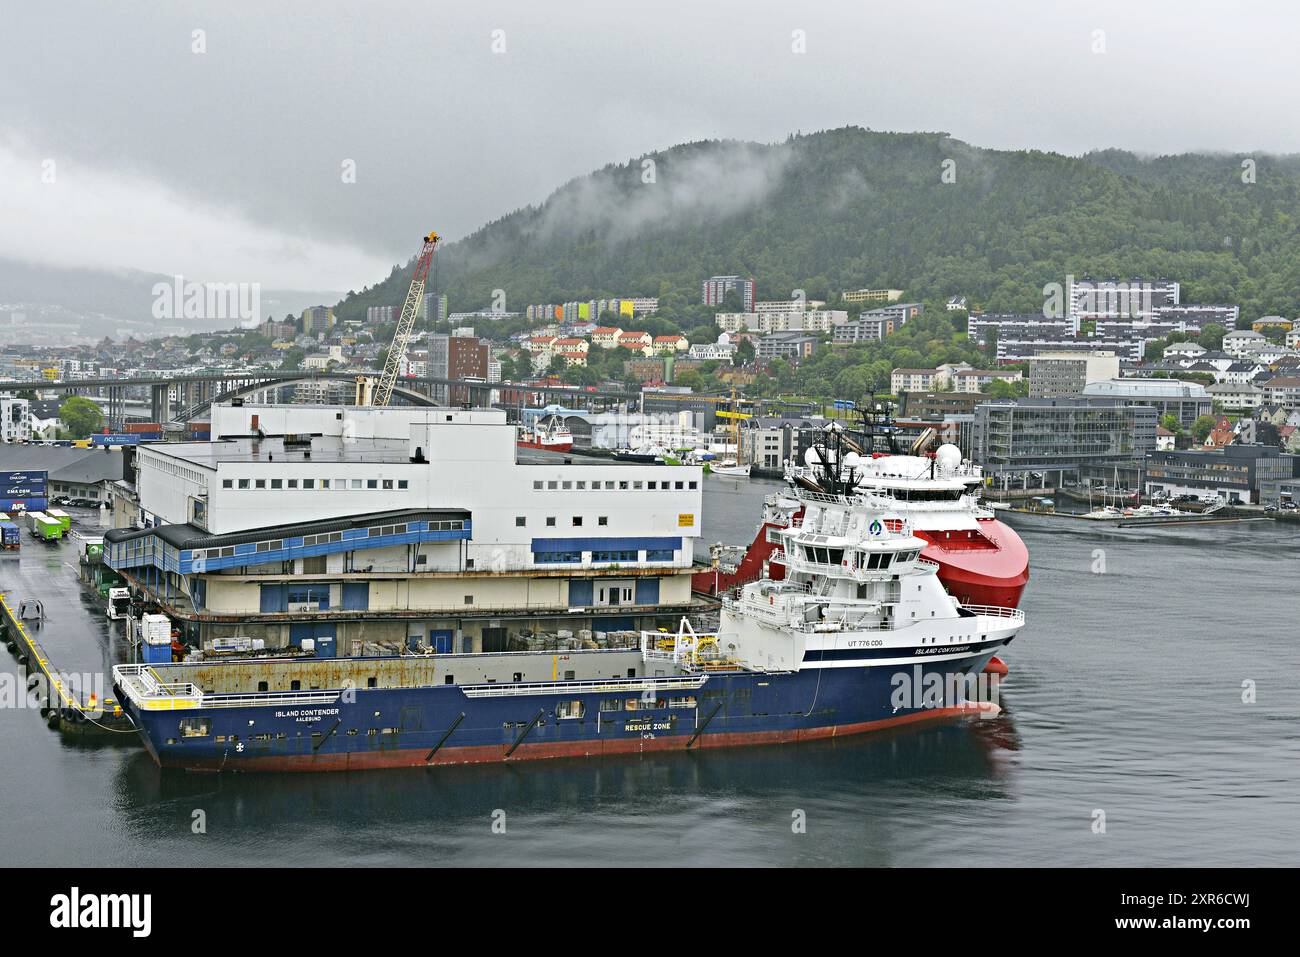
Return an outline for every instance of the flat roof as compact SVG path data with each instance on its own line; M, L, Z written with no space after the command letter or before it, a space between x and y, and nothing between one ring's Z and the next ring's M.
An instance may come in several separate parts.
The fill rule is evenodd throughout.
M468 519L472 514L466 509L449 508L436 510L424 509L402 510L367 513L288 525L272 525L230 533L214 535L193 524L166 524L144 529L114 529L105 531L104 540L110 544L154 535L180 550L226 546L262 541L268 538L293 538L307 535L414 520L443 521Z

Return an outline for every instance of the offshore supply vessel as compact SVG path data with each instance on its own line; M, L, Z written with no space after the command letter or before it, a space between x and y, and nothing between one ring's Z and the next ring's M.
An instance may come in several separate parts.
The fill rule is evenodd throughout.
M993 656L1017 635L1026 617L1016 608L963 604L946 592L907 518L858 493L834 495L795 488L801 517L773 533L785 575L778 581L764 576L723 601L717 631L698 634L684 617L676 633L645 630L627 647L505 652L429 653L338 659L298 658L119 665L113 669L115 692L160 766L210 770L313 771L488 762L790 742L859 733L922 720L998 710L977 683L983 673L1006 670Z
M784 473L790 486L834 494L851 491L907 518L915 535L925 541L923 557L938 565L938 576L951 594L964 602L1017 607L1029 577L1028 552L1019 535L979 502L983 476L980 467L964 461L956 446L943 445L933 452L922 453L926 435L905 453L894 447L888 425L874 427L890 438L883 451L875 449L872 423L856 435L834 422L828 424L821 439L806 450L802 462L788 462ZM762 520L748 548L713 546L713 568L697 573L692 585L697 592L716 595L758 577L775 549L775 532L799 518L801 503L784 490L767 496ZM770 571L774 578L782 574L779 568Z

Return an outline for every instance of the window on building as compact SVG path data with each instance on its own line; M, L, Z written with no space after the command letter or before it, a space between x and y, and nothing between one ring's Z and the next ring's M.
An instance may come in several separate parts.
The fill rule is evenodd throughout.
M583 520L582 516L572 516L572 527L581 527L583 524Z
M250 486L250 480L245 478L238 480L238 489L248 489Z
M582 553L578 551L540 551L534 553L534 564L576 564L582 562Z
M646 562L671 562L674 558L674 551L670 549L655 549L646 551Z
M283 479L271 479L271 488L274 490L279 490L283 488Z
M543 483L540 481L534 481L533 486L534 490L539 490L543 489Z
M464 605L469 606L474 604L474 600L472 595L464 595Z
M409 480L398 480L398 490L405 490L409 488Z
M222 482L222 488L228 489L233 487L233 481L230 479L224 479Z
M392 490L394 486L393 480L382 480L382 488L385 490Z
M598 526L608 526L608 516L598 516Z
M558 486L557 481L547 481L547 490L556 490Z
M374 479L366 480L366 489L378 489L378 480Z
M297 489L298 485L298 479L287 479L287 488L292 489Z
M556 520L554 516L548 516L546 519L546 527L554 527L556 524Z
M516 516L515 521L515 527L526 527L526 516Z
M315 479L302 479L302 489L315 489Z

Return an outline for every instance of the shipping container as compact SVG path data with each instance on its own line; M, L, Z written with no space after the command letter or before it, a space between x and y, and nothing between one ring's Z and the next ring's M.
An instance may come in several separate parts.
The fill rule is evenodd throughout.
M65 536L71 530L71 520L69 515L60 509L54 508L49 508L44 511L47 516L57 521L62 525Z
M161 434L162 430L162 424L155 422L131 422L125 424L124 432L129 433L138 433Z
M0 522L0 547L7 550L19 549L20 545L20 530L17 524L8 520Z

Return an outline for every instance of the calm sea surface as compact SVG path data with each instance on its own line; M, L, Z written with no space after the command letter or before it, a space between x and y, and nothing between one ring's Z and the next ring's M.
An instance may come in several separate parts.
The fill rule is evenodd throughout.
M798 746L480 767L311 775L206 775L160 772L140 748L64 745L32 709L0 708L0 864L19 865L525 865L1162 865L1293 865L1300 861L1300 645L1295 608L1300 526L1264 522L1179 529L1109 530L1068 522L1021 527L1031 555L1031 580L1023 602L1029 622L1006 655L1012 672L1002 688L1003 716ZM76 584L72 544L51 550L25 540L21 557L0 559L0 587L10 599L44 595L49 619L41 637L61 669L97 669L121 652L116 634ZM749 542L770 482L707 478L704 540ZM206 814L207 834L190 832L195 810ZM15 674L14 659L0 647L0 668ZM493 814L504 811L505 834L493 834ZM1254 682L1255 703L1243 703L1243 682ZM801 811L807 833L793 833L792 822ZM1093 832L1103 813L1106 833Z

